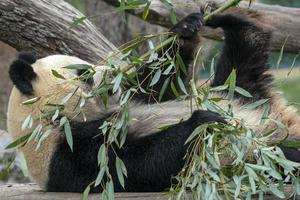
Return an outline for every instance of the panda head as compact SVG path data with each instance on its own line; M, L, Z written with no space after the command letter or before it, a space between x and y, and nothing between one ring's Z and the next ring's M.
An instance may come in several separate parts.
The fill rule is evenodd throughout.
M53 55L37 60L31 55L27 53L21 53L15 61L10 65L9 75L15 87L13 88L10 97L7 116L8 116L7 122L8 128L11 134L18 137L24 134L20 127L25 119L29 114L34 120L39 121L40 116L55 109L55 105L61 105L63 102L63 109L60 109L59 115L67 117L69 119L80 121L87 120L92 120L100 117L106 113L107 109L99 103L96 98L90 95L90 93L94 86L101 80L104 73L107 69L107 67L101 66L97 66L94 76L84 80L77 79L85 71L63 68L69 65L79 64L92 65L78 58L64 55ZM68 94L74 94L65 103L64 100ZM84 106L80 107L79 104L84 102ZM28 101L32 103L23 103ZM48 122L43 122L44 124Z

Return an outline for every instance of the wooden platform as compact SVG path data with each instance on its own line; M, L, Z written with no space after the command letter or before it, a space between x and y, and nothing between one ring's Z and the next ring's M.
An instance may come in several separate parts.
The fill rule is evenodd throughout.
M30 183L32 184L12 184L4 185L0 186L0 200L81 200L83 194L75 193L68 193L42 192L36 184ZM120 200L168 200L169 197L162 193L118 193L115 195L115 199ZM100 200L100 194L89 194L89 200ZM280 199L272 195L267 195L263 200L273 200ZM291 189L287 187L285 190L286 195L290 194ZM300 200L300 195L295 199Z

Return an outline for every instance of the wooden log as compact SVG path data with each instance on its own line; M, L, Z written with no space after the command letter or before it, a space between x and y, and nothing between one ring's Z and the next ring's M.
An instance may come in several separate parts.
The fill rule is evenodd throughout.
M36 184L31 183L29 184L9 184L0 186L0 200L80 200L83 194L77 193L70 193L44 192L40 190ZM171 198L163 193L115 193L115 199L120 200L167 200ZM100 194L89 194L89 200L99 200L101 196ZM279 198L274 195L265 195L264 200L275 200ZM284 191L287 197L291 194L291 187L285 187ZM296 200L300 200L299 196L294 199Z
M256 10L262 15L262 19L265 24L274 28L273 34L273 38L271 42L271 49L275 51L280 50L286 40L284 51L288 52L296 53L300 52L300 33L299 29L300 25L300 8L292 8L280 6L268 5L260 3L253 3L250 7ZM190 13L194 12L198 12L202 6L209 3L214 9L218 8L226 0L200 0L196 1L192 0L172 0L173 9L178 19L180 19ZM152 0L151 3L148 18L147 16L147 21L153 24L161 25L169 28L172 24L170 18L170 13L171 9L163 3L165 1L157 0ZM219 29L213 29L206 27L200 33L205 37L216 40L221 40L223 36L223 32ZM139 9L128 12L134 15L141 17L143 13L143 9ZM119 5L118 0L102 0L112 5L117 6ZM249 3L245 2L241 2L240 6L248 10Z
M83 194L77 193L68 193L44 192L40 190L36 184L15 184L11 185L6 185L0 186L0 200L80 200ZM167 200L169 197L161 193L117 193L115 195L115 199L120 200ZM89 200L99 200L101 196L100 194L89 194Z
M116 47L105 38L92 24L89 20L84 20L78 27L70 30L70 26L74 20L82 16L83 15L69 4L62 0L25 0L0 0L0 40L8 44L18 50L24 50L34 52L39 58L51 54L61 54L74 55L91 62L95 62L106 57L109 52L116 51Z

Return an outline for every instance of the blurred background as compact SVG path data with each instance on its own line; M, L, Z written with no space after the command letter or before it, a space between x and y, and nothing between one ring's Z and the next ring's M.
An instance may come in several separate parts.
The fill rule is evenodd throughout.
M108 5L100 0L66 0L88 17L111 42L118 46L133 39L139 33L148 34L167 30L165 28L158 26L149 24L133 16L128 15L125 22L114 7ZM23 174L27 175L26 167L24 167L24 161L22 156L18 156L16 162L13 162L15 155L14 151L4 151L4 147L11 141L7 133L5 133L6 127L6 112L8 99L12 86L7 73L9 65L15 57L16 53L16 50L0 41L0 68L3 73L0 73L0 183L11 182L27 182L30 180ZM276 86L283 92L289 103L299 108L300 108L300 55L287 53L283 52L282 56L279 52L273 52L270 61L273 67L272 70L276 77ZM205 40L206 53L203 56L202 66L203 70L199 74L199 79L206 79L209 75L210 65L211 59L217 55L221 46L220 42ZM279 5L291 7L300 7L300 0L261 0L255 2L258 2L275 5Z

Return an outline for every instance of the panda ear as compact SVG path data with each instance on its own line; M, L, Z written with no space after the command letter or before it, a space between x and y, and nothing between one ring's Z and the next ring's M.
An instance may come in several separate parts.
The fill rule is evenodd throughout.
M15 60L11 65L9 71L9 76L13 83L17 88L20 92L26 95L32 95L33 93L33 88L31 83L37 76L37 75L34 71L30 63L32 60L28 60L28 59L24 57L24 59L19 56L19 59Z
M32 64L36 62L36 58L35 57L32 53L23 51L22 51L18 53L18 59L22 60L30 64Z

